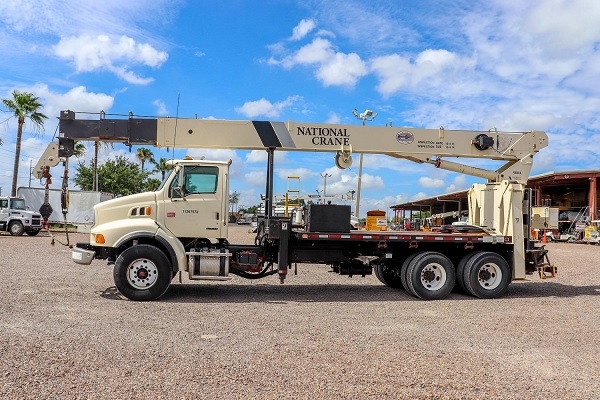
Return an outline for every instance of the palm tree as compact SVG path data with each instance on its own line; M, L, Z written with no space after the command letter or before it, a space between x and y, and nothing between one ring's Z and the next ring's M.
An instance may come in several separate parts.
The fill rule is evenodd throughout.
M93 166L92 189L94 191L99 191L98 184L98 159L100 148L100 139L94 141L94 151ZM104 142L103 141L103 145L106 151L113 148L112 143Z
M235 191L229 195L229 201L231 206L231 210L233 213L233 209L234 203L236 206L239 201L240 194L237 192Z
M73 154L76 158L80 158L81 157L85 154L86 148L84 144L80 142L76 141L75 141Z
M140 162L141 163L141 167L142 173L144 170L144 165L146 161L148 161L154 163L154 156L151 150L147 148L139 147L136 152L136 156Z
M155 170L161 172L161 181L164 181L165 175L168 170L171 169L171 166L167 165L167 159L162 157L155 164Z
M12 98L2 100L3 105L8 108L9 112L12 112L18 123L16 142L15 156L11 194L16 197L18 173L23 127L28 118L33 123L35 131L43 130L44 121L48 117L39 111L43 107L38 98L31 93L13 90L12 94Z

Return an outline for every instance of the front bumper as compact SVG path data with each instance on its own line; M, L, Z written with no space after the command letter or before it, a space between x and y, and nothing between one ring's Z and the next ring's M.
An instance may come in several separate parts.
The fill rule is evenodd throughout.
M78 264L86 265L90 265L95 256L96 252L92 250L88 250L77 247L72 247L72 261Z
M86 265L90 265L93 259L111 259L113 249L109 247L98 246L92 245L88 242L78 242L72 249L72 261L79 264Z

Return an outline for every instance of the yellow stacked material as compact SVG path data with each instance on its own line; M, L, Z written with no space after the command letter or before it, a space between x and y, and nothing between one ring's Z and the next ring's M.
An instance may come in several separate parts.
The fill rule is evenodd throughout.
M366 229L374 231L387 231L387 220L385 211L377 210L373 210L371 211L367 211L366 222Z

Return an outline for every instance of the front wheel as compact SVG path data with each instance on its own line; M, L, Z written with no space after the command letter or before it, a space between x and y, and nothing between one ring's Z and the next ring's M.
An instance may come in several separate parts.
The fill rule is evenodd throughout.
M475 254L466 261L462 274L462 278L464 286L467 292L475 297L488 299L500 297L506 292L512 278L509 266L505 259L496 253L488 252L480 252Z
M21 222L17 221L13 221L9 224L8 228L10 235L15 236L19 236L23 235L24 231L24 228Z
M124 296L131 300L140 301L149 301L157 299L165 293L168 288L173 277L171 263L163 252L155 246L143 244L139 244L127 249L120 254L115 263L113 274L116 287Z

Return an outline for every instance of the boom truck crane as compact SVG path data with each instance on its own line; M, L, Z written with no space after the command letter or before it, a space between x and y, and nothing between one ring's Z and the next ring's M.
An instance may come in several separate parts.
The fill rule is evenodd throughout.
M505 293L511 281L550 268L546 250L529 240L529 197L525 187L535 154L548 145L547 133L540 131L514 132L426 129L292 122L213 120L136 117L131 113L126 117L108 119L102 111L99 119L78 119L75 112L68 110L60 112L58 142L52 142L34 170L38 174L73 153L73 140L96 140L155 146L161 148L226 148L268 151L265 214L253 245L229 243L228 236L229 161L214 161L190 159L168 161L172 168L156 191L131 195L103 202L94 206L94 222L88 242L77 243L72 249L72 261L89 266L95 258L112 263L115 286L128 299L142 301L154 300L163 295L178 272L186 272L191 280L227 281L236 275L253 280L277 274L282 284L292 267L302 263L325 264L341 275L368 275L374 271L377 278L388 287L402 288L422 299L444 299L457 284L467 293L480 298L497 298ZM302 226L295 225L290 217L272 217L274 151L313 151L334 153L336 166L347 169L352 163L352 153L384 154L484 178L488 182L475 184L469 190L469 225L457 228L453 233L376 231L349 231L350 205L311 205ZM493 171L446 160L450 158L501 160L503 166Z

